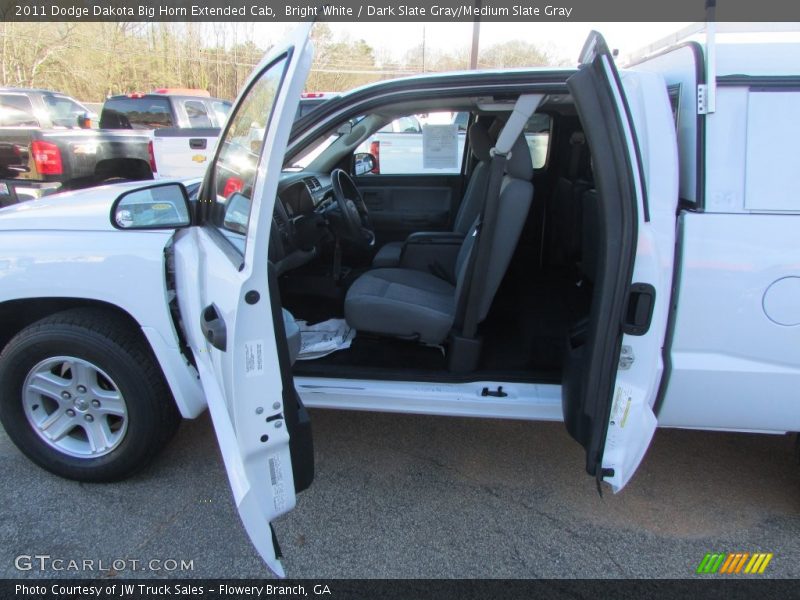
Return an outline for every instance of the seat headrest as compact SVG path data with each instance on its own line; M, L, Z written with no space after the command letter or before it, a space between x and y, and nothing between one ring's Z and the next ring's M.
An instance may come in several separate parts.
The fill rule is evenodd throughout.
M505 125L506 121L503 117L496 117L493 121L489 127L488 130L491 138L496 139Z
M517 139L512 147L509 157L506 164L506 173L511 177L530 181L533 176L533 169L532 160L529 147L523 133Z
M479 123L474 123L469 127L468 135L472 154L481 162L488 162L491 158L490 151L493 145L493 142L486 127Z

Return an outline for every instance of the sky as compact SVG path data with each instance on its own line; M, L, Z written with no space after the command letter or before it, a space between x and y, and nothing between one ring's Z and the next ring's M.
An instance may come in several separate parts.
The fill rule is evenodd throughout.
M504 23L482 22L480 28L480 46L484 47L514 39L532 42L548 51L552 55L570 61L576 60L584 41L592 29L596 29L603 34L610 47L619 49L623 52L633 52L657 39L681 29L686 23L554 23L540 24L528 22ZM329 23L335 36L346 36L353 40L362 39L379 52L383 51L391 58L400 59L407 51L421 43L424 35L426 48L442 51L471 46L473 23ZM270 43L277 42L294 27L295 23L259 23L254 26L255 40Z
M611 48L617 48L623 44L632 51L681 28L686 23L637 23L635 27L630 23L554 23L540 24L528 22L504 23L483 22L480 27L480 45L483 47L515 39L531 42L549 51L552 55L572 61L576 60L586 38L591 30L595 28L603 34ZM472 37L472 23L346 23L333 29L348 32L353 39L362 38L375 48L383 47L398 55L421 42L424 32L426 48L448 51L452 47L469 47Z
M526 22L496 23L482 22L480 32L480 48L514 39L535 43L553 56L574 65L588 33L594 29L603 34L610 48L618 50L621 61L654 42L675 33L690 24L683 22L604 22L600 23L562 22L540 23ZM345 36L353 40L363 39L377 51L376 55L399 61L407 51L421 43L424 35L426 48L443 51L470 46L472 37L472 23L357 23L329 23L335 36ZM295 23L259 23L251 25L254 38L262 47L277 42L295 27ZM795 31L769 34L770 41L800 41L800 23L786 23L775 26ZM730 41L755 41L764 35L727 34L724 38ZM755 26L763 28L774 24L746 24L738 24L739 28Z

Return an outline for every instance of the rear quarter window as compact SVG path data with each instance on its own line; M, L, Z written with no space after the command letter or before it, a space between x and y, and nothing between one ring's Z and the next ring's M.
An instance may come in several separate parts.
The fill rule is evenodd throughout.
M169 99L156 97L152 98L144 97L142 98L114 98L107 100L103 107L100 122L100 128L117 129L156 129L175 126Z
M33 109L30 100L26 96L19 94L0 94L0 126L7 127L39 127L40 123L33 113Z
M211 105L218 127L223 127L227 121L227 117L230 112L232 106L230 102L224 101L213 101Z
M203 102L198 100L185 100L183 104L191 128L208 128L213 127L212 121Z

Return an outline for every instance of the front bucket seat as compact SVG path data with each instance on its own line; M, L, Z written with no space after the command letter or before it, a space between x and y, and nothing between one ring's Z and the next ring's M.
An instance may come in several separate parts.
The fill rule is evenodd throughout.
M345 301L345 316L348 323L357 330L416 340L430 344L440 344L446 339L454 323L458 307L467 291L468 269L471 264L470 257L479 229L480 216L476 216L462 244L456 262L456 280L454 284L427 272L400 268L381 268L373 269L360 276L349 289ZM484 273L474 273L471 284L480 286L478 323L485 318L512 257L528 214L533 196L533 168L529 149L524 136L520 136L513 146L507 161L498 202L497 229L492 238L489 269Z
M452 231L459 234L466 235L475 219L481 210L489 173L490 153L493 143L491 134L482 123L474 123L469 129L468 135L471 152L478 162L473 169L455 219ZM375 268L395 267L400 264L404 241L385 243L376 254L371 265Z

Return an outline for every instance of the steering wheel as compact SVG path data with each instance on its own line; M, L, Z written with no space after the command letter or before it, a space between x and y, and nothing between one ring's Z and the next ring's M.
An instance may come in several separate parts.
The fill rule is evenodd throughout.
M349 174L341 169L336 169L331 172L331 180L333 195L340 210L344 230L343 235L350 241L362 246L371 247L375 245L375 236L369 218L367 208L359 191Z

